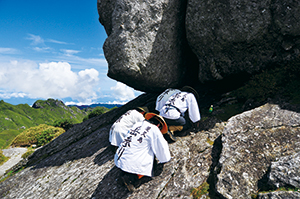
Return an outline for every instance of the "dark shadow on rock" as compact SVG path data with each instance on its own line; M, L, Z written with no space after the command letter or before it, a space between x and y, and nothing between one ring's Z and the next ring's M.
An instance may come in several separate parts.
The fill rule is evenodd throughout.
M270 165L267 171L258 182L257 184L258 190L259 191L266 191L271 190L273 189L274 191L274 187L271 187L268 183L269 176L271 168L271 167Z
M95 163L100 166L113 159L114 159L114 155L115 147L111 145L110 145L106 147L106 149L96 156L94 160Z
M100 153L100 156L107 157L102 160L102 164L103 164L111 159L111 153L107 153L109 150L106 148L110 146L110 144L108 140L108 136L107 131L99 132L96 131L89 135L90 136L85 137L77 142L52 155L45 154L46 157L40 162L35 165L35 164L29 166L34 166L30 169L35 169L52 166L60 166L69 161L72 161L93 156L96 153Z
M210 198L219 199L224 199L226 198L219 193L218 193L216 189L217 179L217 174L219 174L221 170L221 166L219 163L220 155L222 151L223 146L222 145L222 139L221 141L222 135L220 135L214 142L212 150L212 155L211 153L212 159L212 163L210 167L210 172L207 182L209 185L209 196Z
M118 168L115 165L104 177L94 192L91 198L92 199L112 198L116 198L121 199L129 197L131 194L128 190L126 186L124 184L121 178L122 175L123 177L123 172ZM158 176L162 173L164 165L165 164L157 164L156 160L154 160L153 171L153 177ZM144 184L149 182L153 179L152 178L147 176L144 176L133 184L135 188L138 188ZM107 149L110 150L112 149Z
M98 185L98 186L91 197L91 199L114 199L112 198L124 199L128 197L131 193L127 190L127 188L123 183L121 178L120 177L122 173L122 172L119 168L115 167L113 167L104 177L102 180Z

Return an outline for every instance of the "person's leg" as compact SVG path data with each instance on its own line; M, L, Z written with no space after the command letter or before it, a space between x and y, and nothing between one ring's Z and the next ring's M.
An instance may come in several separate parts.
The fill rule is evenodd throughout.
M176 140L177 142L177 138L174 135L174 131L181 131L183 127L186 123L186 121L184 117L181 117L177 119L172 119L164 118L166 123L167 123L168 127L168 132L166 134L171 140L175 142Z
M168 126L184 126L186 123L186 119L184 117L180 117L177 119L172 119L164 118L164 119Z
M135 181L139 180L138 179L137 174L127 173L129 172L122 171L122 177L121 177L128 190L131 192L133 192L137 189L134 186Z

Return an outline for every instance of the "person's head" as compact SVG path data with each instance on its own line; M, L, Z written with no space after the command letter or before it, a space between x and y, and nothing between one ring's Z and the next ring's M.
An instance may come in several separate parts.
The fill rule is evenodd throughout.
M193 88L189 86L185 86L179 89L182 91L192 93L195 97L198 103L199 100L199 96L197 91Z
M148 112L148 108L146 107L138 107L134 109L137 110L139 112L144 115Z
M149 120L152 123L158 127L162 133L163 134L167 133L168 129L167 125L165 121L162 116L158 115L154 113L148 113L145 115L145 119Z

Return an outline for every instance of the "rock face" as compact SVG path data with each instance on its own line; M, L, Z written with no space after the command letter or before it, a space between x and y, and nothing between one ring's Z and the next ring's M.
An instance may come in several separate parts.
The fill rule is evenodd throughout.
M274 162L271 163L270 172L268 176L268 182L269 186L274 188L287 187L300 187L300 169L299 171L300 165L300 152L297 153L293 155L280 158L278 161Z
M223 146L219 162L221 170L217 177L218 181L216 186L217 192L229 199L247 198L251 199L251 195L262 189L263 183L259 183L267 171L273 161L283 156L294 155L300 151L300 114L287 110L280 109L279 105L274 105L266 104L266 105L230 118L222 135L222 144Z
M186 42L184 25L185 13L185 1L177 1L159 0L151 1L123 0L116 0L112 1L98 0L98 10L101 22L104 26L108 35L103 47L104 51L109 67L108 76L124 83L138 90L159 91L166 87L173 87L182 84L182 79L185 73L184 60L185 56L182 50Z
M200 185L205 182L210 173L209 169L213 161L211 155L213 148L212 142L220 135L224 128L224 123L217 123L211 129L197 133L189 133L189 136L178 137L178 141L169 145L172 157L171 161L163 165L159 164L154 168L154 176L152 179L143 177L137 191L131 194L123 184L120 178L120 170L115 167L113 159L114 154L108 140L108 131L114 119L130 107L126 107L122 107L99 117L90 119L83 123L75 126L47 145L35 152L28 161L28 167L0 184L0 195L4 198L129 198L172 198L176 197L183 198L189 198L191 189ZM143 96L138 100L146 101Z
M112 78L131 86L136 89L148 92L159 91L169 87L174 87L186 84L186 80L191 78L191 74L198 74L198 81L203 82L225 79L229 76L255 73L273 63L290 60L300 55L300 2L292 0L257 0L253 1L245 0L220 0L204 1L194 0L186 1L164 0L146 1L142 2L134 0L98 0L98 10L101 22L105 27L108 37L103 47L106 58L109 64L109 70L108 75ZM193 61L186 53L195 55L199 60ZM193 72L186 73L187 69Z
M251 74L265 67L268 62L287 60L292 56L299 55L299 33L300 24L298 19L300 18L299 9L299 1L286 0L282 1L261 0L251 1L244 0L242 1L238 0L221 1L223 0L204 1L192 0L188 1L186 22L187 38L191 47L199 59L199 80L204 81L214 79L222 79L227 76L244 72Z
M115 167L113 159L114 153L108 141L109 128L115 120L129 109L138 106L148 106L150 110L157 96L150 94L144 94L124 106L76 125L48 144L34 152L27 161L26 168L0 183L0 197L5 199L18 198L92 198L96 199L101 198L194 198L191 194L194 188L201 190L202 185L209 183L209 192L205 192L197 198L249 198L266 184L299 188L299 154L300 148L299 113L283 109L276 105L268 104L233 117L226 122L222 122L214 118L203 119L200 130L195 132L188 131L177 135L178 141L169 144L172 158L170 162L154 165L154 176L150 178L145 177L136 185L137 191L130 193L122 182L119 169ZM299 192L285 191L272 191L267 193L258 193L256 198L299 198Z

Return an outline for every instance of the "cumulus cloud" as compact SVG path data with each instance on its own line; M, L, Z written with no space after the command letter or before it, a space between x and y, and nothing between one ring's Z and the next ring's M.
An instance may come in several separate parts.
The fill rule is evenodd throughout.
M112 92L113 90L113 96L117 99L123 101L127 101L133 99L135 96L133 89L124 84L120 82L117 82L116 86L112 87L111 88Z
M99 81L98 76L99 75L98 71L92 68L83 70L76 73L71 70L71 65L67 62L54 62L37 64L31 61L26 61L22 62L18 61L12 61L9 63L0 63L0 88L6 91L5 93L0 91L0 96L4 97L5 94L7 97L15 95L20 97L24 96L32 98L59 98L59 99L68 97L83 102L88 102L97 98L97 93L93 90Z

